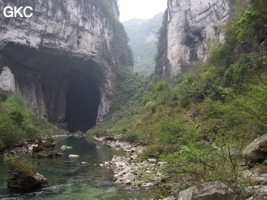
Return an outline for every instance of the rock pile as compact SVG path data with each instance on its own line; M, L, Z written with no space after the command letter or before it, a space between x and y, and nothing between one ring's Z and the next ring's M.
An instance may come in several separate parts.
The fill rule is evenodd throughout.
M120 135L110 136L95 136L94 139L101 142L106 145L111 147L117 150L123 150L125 152L130 154L135 153L142 153L145 148L146 147L140 146L142 145L131 144L127 142L122 141L123 137L123 136L121 133Z
M149 159L145 161L141 162L137 162L133 159L135 156L128 157L118 156L114 156L112 160L109 162L104 162L104 166L112 167L115 173L114 175L115 181L116 179L115 183L121 185L127 185L145 187L151 187L156 186L162 181L166 178L160 172L164 163L162 162L158 162L154 159Z

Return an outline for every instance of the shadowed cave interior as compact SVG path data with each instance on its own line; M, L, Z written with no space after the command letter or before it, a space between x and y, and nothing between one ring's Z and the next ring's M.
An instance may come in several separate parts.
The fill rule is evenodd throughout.
M84 75L74 73L73 77L76 77L71 79L66 97L66 121L68 126L68 130L71 132L81 131L84 132L88 130L96 124L97 113L98 111L98 107L100 103L100 95L97 87L93 80Z

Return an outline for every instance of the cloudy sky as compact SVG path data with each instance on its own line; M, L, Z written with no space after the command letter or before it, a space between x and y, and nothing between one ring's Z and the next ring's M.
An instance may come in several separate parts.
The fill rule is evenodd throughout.
M143 19L147 19L151 18L156 14L162 12L164 12L167 6L167 0L119 0L120 17L120 21L126 21L134 18Z

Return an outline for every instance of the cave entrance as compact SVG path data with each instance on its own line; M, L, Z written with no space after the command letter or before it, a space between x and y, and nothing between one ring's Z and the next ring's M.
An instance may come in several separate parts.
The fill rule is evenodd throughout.
M66 96L66 121L68 126L68 130L72 133L78 131L86 132L88 130L96 124L98 109L100 102L100 94L97 86L94 80L87 75L79 73L71 72L69 86Z

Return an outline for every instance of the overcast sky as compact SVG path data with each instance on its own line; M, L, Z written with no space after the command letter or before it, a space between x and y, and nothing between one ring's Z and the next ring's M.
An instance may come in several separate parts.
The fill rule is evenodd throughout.
M120 21L126 21L134 18L143 19L148 19L152 18L155 14L162 12L164 12L167 6L167 0L119 0L120 17Z

